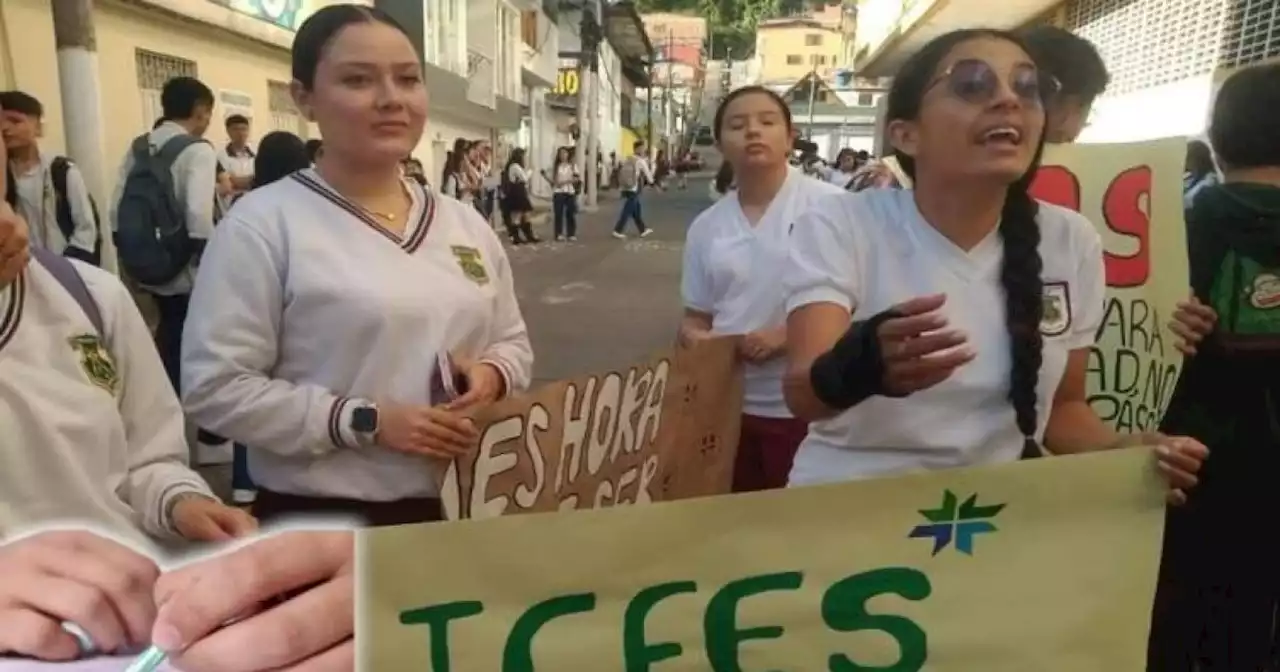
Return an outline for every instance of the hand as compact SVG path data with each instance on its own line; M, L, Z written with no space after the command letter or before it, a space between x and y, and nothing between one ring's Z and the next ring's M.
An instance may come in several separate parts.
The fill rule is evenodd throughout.
M1152 434L1144 437L1144 444L1155 446L1156 468L1168 482L1170 489L1167 496L1168 503L1177 506L1185 503L1187 499L1186 492L1198 484L1198 474L1209 451L1200 441L1190 437L1171 437L1158 434Z
M678 331L677 336L678 343L682 346L688 348L694 347L701 343L714 338L714 336L710 330L686 325L682 325Z
M110 653L146 644L155 614L151 593L160 572L154 561L118 543L86 531L48 531L0 545L0 653L14 653L39 659L64 661L78 658L82 652L76 638L61 628L62 621L74 622L87 632L99 652Z
M379 427L376 440L379 445L403 452L444 459L452 459L473 449L479 437L477 429L471 420L452 410L422 405L407 406L379 404Z
M164 575L156 585L155 600L160 606L151 635L151 643L171 653L172 667L189 672L257 672L269 670L354 670L354 556L355 538L352 532L294 531L260 539L238 550L215 556Z
M505 382L496 365L481 361L467 367L464 375L467 381L467 391L461 396L445 405L444 409L456 411L468 409L475 406L482 406L493 403L502 397L505 391Z
M947 329L948 320L940 311L946 300L945 294L913 298L891 309L901 316L881 322L877 333L884 362L884 389L891 394L904 395L931 387L945 380L958 368L972 361L977 353L965 346L968 336L959 330Z
M257 531L258 525L256 519L240 509L228 506L202 494L191 493L180 495L172 509L172 516L174 528L184 539L203 542L225 541L249 535Z
M1173 318L1168 325L1170 330L1181 339L1174 344L1178 351L1187 356L1192 356L1196 354L1199 343L1212 332L1216 324L1217 315L1213 308L1202 303L1194 295L1188 299L1178 303Z
M26 222L14 212L7 202L0 201L0 289L6 287L18 277L26 267L29 260L29 230Z
M746 334L739 343L739 354L744 360L757 363L763 362L774 358L783 353L786 342L786 330L785 326L769 329L764 329Z

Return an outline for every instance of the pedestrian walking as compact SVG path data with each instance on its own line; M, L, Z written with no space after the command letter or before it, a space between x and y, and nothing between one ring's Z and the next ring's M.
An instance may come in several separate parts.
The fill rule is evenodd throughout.
M577 221L577 185L579 179L575 164L571 160L568 149L562 147L557 150L552 169L553 203L554 233L557 241L569 240L576 241Z
M419 55L403 29L381 9L342 3L316 11L299 28L292 49L292 71L301 109L320 127L326 146L317 166L253 191L236 204L209 245L194 296L183 353L184 405L191 418L249 447L250 469L259 489L253 512L265 521L298 514L352 516L367 524L402 524L441 518L438 482L450 459L474 448L478 437L467 413L527 387L533 356L502 244L473 208L450 198L438 197L400 174L400 160L419 144L426 120L427 99ZM352 67L368 73L373 85L351 87ZM438 392L432 378L453 380L457 398Z
M680 334L684 342L695 342L715 335L740 334L739 356L744 366L743 412L732 486L735 493L785 487L796 450L807 431L808 422L796 419L784 403L782 383L786 365L786 319L783 290L778 280L787 267L790 229L797 217L819 199L843 193L840 188L808 178L788 164L792 121L786 101L766 87L750 86L735 90L724 98L715 113L713 130L717 146L737 177L737 188L695 218L687 234L681 287L685 310Z
M521 148L514 148L503 171L501 188L502 196L501 208L503 221L512 245L531 244L542 242L533 234L530 216L533 208L529 193L529 174L525 166L525 150Z
M789 483L797 485L880 477L914 471L1010 462L1022 458L1103 450L1140 443L1152 444L1160 470L1169 480L1171 502L1183 502L1208 451L1195 438L1121 436L1100 420L1088 404L1085 383L1090 350L1103 317L1105 282L1101 239L1094 226L1077 212L1037 202L1027 193L1044 144L1045 102L1054 95L1054 80L1040 72L1016 35L996 30L960 30L936 38L910 59L893 81L886 118L894 156L914 183L914 190L871 190L822 201L795 223L786 282L789 368L785 388L789 408L799 417L814 421L796 456Z
M641 192L645 185L654 183L654 175L648 164L646 157L646 147L643 141L637 141L633 147L633 155L624 159L619 168L618 175L619 190L622 198L622 202L616 224L612 235L619 239L626 239L625 228L629 222L634 221L641 237L647 237L653 231L644 225L640 196Z

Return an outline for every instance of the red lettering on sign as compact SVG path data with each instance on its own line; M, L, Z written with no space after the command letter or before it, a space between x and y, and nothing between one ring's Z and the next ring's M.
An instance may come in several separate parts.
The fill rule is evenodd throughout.
M1080 208L1081 192L1078 180L1074 174L1064 166L1043 166L1037 173L1029 189L1030 195L1035 199L1067 208L1079 212Z
M1143 206L1144 196L1149 204L1152 182L1152 169L1148 166L1143 165L1131 168L1119 174L1107 188L1103 201L1103 214L1108 228L1119 235L1134 239L1138 246L1133 254L1125 256L1104 252L1107 283L1110 287L1138 287L1146 284L1150 274L1150 214Z
M1150 272L1150 216L1143 206L1144 196L1149 201L1153 173L1149 166L1142 165L1127 169L1116 176L1108 186L1103 197L1102 212L1106 228L1123 237L1134 239L1138 245L1136 251L1128 255L1120 255L1104 251L1107 286L1123 288L1143 286L1147 282ZM1053 165L1041 167L1028 190L1035 199L1080 212L1081 192L1078 178L1067 167Z

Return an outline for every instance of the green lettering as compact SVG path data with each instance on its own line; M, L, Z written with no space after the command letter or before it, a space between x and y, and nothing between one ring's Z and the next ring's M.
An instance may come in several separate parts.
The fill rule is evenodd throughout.
M533 638L545 625L556 618L572 614L590 612L596 607L596 597L594 593L585 593L557 597L546 600L529 608L513 625L504 648L502 668L503 672L533 672L534 668L532 652Z
M645 625L648 614L661 601L673 595L697 592L697 583L690 581L659 584L643 589L631 599L624 614L623 631L623 655L624 665L627 672L648 672L652 664L682 655L683 649L679 643L667 642L648 644L645 638Z
M911 568L891 567L866 572L848 577L832 585L824 594L821 608L823 620L832 629L839 632L879 630L894 638L900 647L900 657L896 663L886 666L869 666L855 662L843 654L831 654L827 667L830 672L920 672L928 659L927 634L916 622L902 616L870 614L866 608L866 602L877 595L894 594L911 601L920 601L930 596L932 589L928 577L922 572Z
M737 624L737 609L739 602L750 596L772 591L800 589L804 575L799 572L786 572L749 577L728 583L712 597L708 604L704 617L704 631L707 660L713 672L742 672L738 660L738 650L741 642L756 639L776 639L784 633L783 626L768 626L745 629L740 629Z
M480 601L461 601L430 606L401 612L399 620L402 625L414 625L427 624L431 661L431 669L435 672L449 672L451 661L448 636L448 623L453 620L466 618L480 614L485 609Z

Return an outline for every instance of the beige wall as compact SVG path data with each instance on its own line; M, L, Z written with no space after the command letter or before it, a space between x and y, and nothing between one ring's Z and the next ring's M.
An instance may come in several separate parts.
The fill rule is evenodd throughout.
M819 73L825 75L831 68L843 65L843 51L842 36L838 31L810 24L800 23L789 23L775 26L760 26L757 35L756 55L760 63L760 78L766 82L786 82L799 80L816 67ZM812 35L820 37L820 45L812 46L807 44L807 38ZM788 62L795 59L798 55L799 63ZM815 65L815 58L819 59Z

